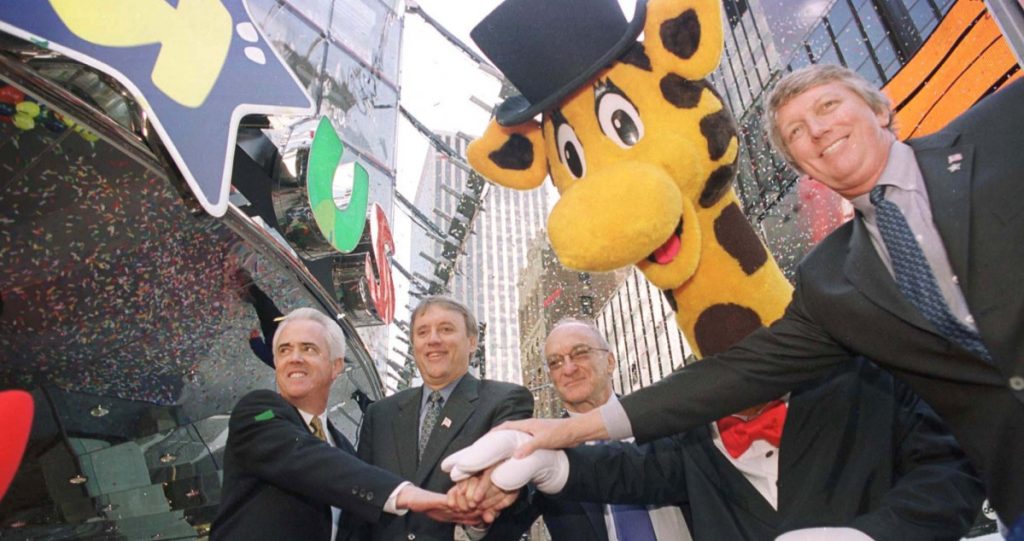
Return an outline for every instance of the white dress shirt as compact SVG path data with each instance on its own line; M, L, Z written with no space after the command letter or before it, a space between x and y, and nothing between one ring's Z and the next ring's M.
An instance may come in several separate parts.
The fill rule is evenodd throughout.
M710 428L714 445L724 456L764 498L774 509L778 510L778 468L779 448L767 441L762 439L755 440L745 452L737 458L728 453L724 445L716 422L711 422ZM788 413L788 394L783 400Z

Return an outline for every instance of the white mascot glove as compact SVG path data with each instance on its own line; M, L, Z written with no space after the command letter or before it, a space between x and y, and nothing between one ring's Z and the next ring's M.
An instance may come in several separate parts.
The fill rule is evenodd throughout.
M518 489L531 481L544 493L557 493L563 488L568 478L569 466L567 457L563 451L539 450L522 459L510 459L515 449L532 438L528 433L514 430L493 430L480 438L470 446L450 455L441 464L442 471L450 472L451 480L458 482L484 470L495 464L508 460L492 473L491 482L503 490L509 491Z
M492 430L478 439L471 445L451 455L442 461L441 467L443 471L450 472L452 481L457 482L467 478L489 467L510 457L518 446L532 438L528 433L514 430Z
M560 492L564 487L568 479L569 465L565 452L561 450L548 450L544 449L535 451L530 455L521 459L511 458L497 467L491 475L491 482L503 490L508 491L518 489L529 482L533 483L542 493L553 494Z
M864 533L856 529L843 527L820 527L816 528L807 528L788 532L776 538L777 541L874 541L871 537Z

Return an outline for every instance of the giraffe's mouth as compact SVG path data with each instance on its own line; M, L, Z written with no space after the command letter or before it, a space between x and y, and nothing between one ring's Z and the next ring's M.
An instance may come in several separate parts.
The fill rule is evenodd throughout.
M648 261L657 264L665 265L672 262L679 253L682 245L682 218L680 218L675 230L662 245L651 253L647 258Z

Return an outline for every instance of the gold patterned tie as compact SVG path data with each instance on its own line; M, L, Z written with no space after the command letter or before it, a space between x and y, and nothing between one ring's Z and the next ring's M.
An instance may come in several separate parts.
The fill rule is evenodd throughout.
M319 417L315 415L310 422L310 426L313 434L315 436L321 440L326 442L327 440L323 425Z

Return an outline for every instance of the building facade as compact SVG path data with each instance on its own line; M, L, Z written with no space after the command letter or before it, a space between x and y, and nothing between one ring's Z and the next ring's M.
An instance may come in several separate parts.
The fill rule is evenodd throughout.
M549 378L543 354L544 344L547 335L558 321L567 318L594 320L603 304L608 300L627 274L626 270L604 273L589 273L572 271L562 266L553 252L544 230L540 230L530 243L526 266L522 269L518 285L520 302L518 309L522 382L535 396L535 417L555 418L562 414L563 409Z
M790 276L797 261L821 238L852 215L852 209L837 197L807 178L800 178L770 147L761 127L762 102L768 91L783 74L810 64L829 63L846 65L883 89L893 102L900 138L909 138L933 131L977 100L1019 74L1020 66L983 3L966 0L837 0L830 2L775 0L723 0L725 47L721 63L711 79L738 121L741 141L736 189L749 219L761 228L764 239L785 272Z
M446 293L469 306L482 326L482 348L484 359L480 372L485 378L520 383L520 322L516 317L516 307L520 305L517 287L520 270L526 265L528 242L545 223L547 212L546 190L519 191L489 186L483 189L480 201L467 202L479 206L470 212L463 194L474 191L467 185L475 180L461 164L456 164L446 155L432 147L428 151L414 205L432 220L439 230L448 231L453 221L464 222L469 235L462 254L444 254L445 242L423 227L414 227L411 259L412 276L426 283L444 281ZM442 140L462 157L471 138L462 134L441 134ZM438 277L436 270L452 259L455 263L450 276Z
M69 37L59 9L81 17L81 7L29 2L0 12L0 148L0 252L4 253L0 283L0 389L25 391L35 409L20 467L0 501L0 538L133 539L205 538L219 503L228 415L237 401L250 390L275 388L270 343L278 316L298 307L313 307L337 317L346 336L346 373L333 385L327 412L334 426L353 439L366 399L383 396L377 368L388 309L387 224L393 208L399 53L403 23L397 0L249 0L245 2L208 2L190 11L173 2L147 11L142 4L103 14L102 37ZM327 184L328 215L350 218L354 247L343 251L324 235L310 192ZM314 184L309 157L322 118L327 118L336 162ZM175 38L202 52L185 63L156 61ZM209 26L169 20L205 11L215 14ZM209 83L209 94L191 102L200 83ZM165 21L136 22L157 12ZM138 36L153 29L168 30L158 36ZM112 24L122 17L137 17L128 24ZM195 173L208 165L216 174Z
M616 357L617 368L614 380L615 393L625 394L644 387L661 379L676 369L693 360L692 351L678 327L675 316L662 291L651 284L636 267L630 267L626 273L625 278L594 319L598 328L607 339Z

